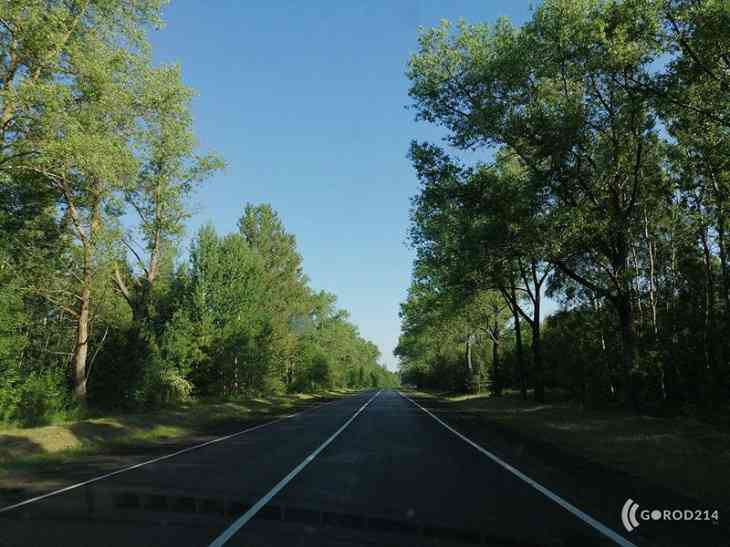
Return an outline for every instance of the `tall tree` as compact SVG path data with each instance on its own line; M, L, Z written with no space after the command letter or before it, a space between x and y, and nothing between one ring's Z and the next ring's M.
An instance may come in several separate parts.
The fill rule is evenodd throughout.
M223 167L223 160L213 155L196 155L190 107L193 92L182 83L179 67L165 66L148 72L139 107L143 125L136 139L140 168L135 181L125 193L125 199L132 207L138 218L138 230L143 243L143 249L138 249L132 236L128 235L123 241L135 260L133 268L140 275L131 275L132 286L126 281L119 268L114 271L114 283L127 301L137 322L141 324L149 320L152 310L150 309L154 286L158 278L164 254L184 232L184 224L191 214L189 200L199 184Z
M238 223L239 232L262 259L266 267L266 284L275 320L273 326L277 342L281 351L281 357L286 364L285 381L292 382L295 375L293 368L296 362L293 354L296 346L295 335L289 327L292 322L312 312L311 294L307 286L308 281L302 269L302 258L297 249L295 236L287 231L277 213L267 204L257 205L247 204Z
M5 7L0 27L0 40L4 45L1 64L0 144L2 151L1 169L12 177L32 173L32 180L50 190L55 197L66 219L64 223L79 245L79 271L77 288L61 306L75 317L77 326L72 361L72 374L75 395L80 402L86 399L87 362L92 310L92 290L95 265L94 252L116 194L128 184L136 163L129 144L135 121L133 107L145 54L144 25L157 22L160 3L154 0L88 2L11 2Z
M562 238L555 242L550 259L554 266L580 283L608 298L616 308L622 334L623 389L626 405L636 406L637 398L634 381L637 347L630 248L641 213L641 203L660 181L655 120L646 96L623 85L628 78L640 78L657 54L656 43L629 43L626 38L644 14L637 3L621 5L595 0L570 1L552 0L538 8L532 21L519 30L502 20L495 27L462 24L454 37L448 25L422 34L420 52L411 59L409 74L412 81L411 93L420 118L442 124L450 130L450 143L463 149L483 145L510 146L542 184L550 221Z

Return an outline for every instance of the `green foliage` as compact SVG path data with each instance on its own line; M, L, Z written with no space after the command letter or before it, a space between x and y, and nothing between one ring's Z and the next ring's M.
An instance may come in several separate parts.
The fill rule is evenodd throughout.
M27 336L24 329L29 319L23 307L23 300L20 294L17 282L12 279L12 274L6 264L0 263L0 299L0 363L6 364L20 359L27 345Z
M405 375L453 389L460 366L458 343L436 334L467 319L464 311L442 324L431 320L452 308L441 296L456 291L464 301L487 290L498 290L513 316L506 326L512 339L505 362L507 383L526 391L526 378L542 401L546 384L566 389L591 406L620 401L631 408L675 408L690 405L723 405L730 394L730 273L727 248L727 212L730 200L730 175L727 104L728 76L727 42L730 38L728 2L571 0L545 0L521 28L508 23L443 25L421 33L418 51L409 62L410 93L417 118L444 127L449 145L460 150L491 149L493 162L463 165L432 144L412 144L411 158L422 185L413 202L411 240L417 252L413 283L424 290L412 291L404 308L403 333L398 351ZM543 286L563 305L560 312L543 323L540 310ZM531 356L522 355L522 340L530 339Z
M160 25L161 0L10 1L3 3L0 34L0 420L34 424L93 406L127 410L188 400L194 397L234 398L246 393L272 394L300 388L310 390L392 384L394 377L377 364L378 350L359 336L331 295L317 294L309 287L295 239L270 205L246 205L236 233L219 236L210 225L200 229L187 257L176 253L190 215L190 198L205 180L225 165L218 156L198 151L191 115L192 90L183 84L180 66L153 65L147 33ZM123 229L121 218L137 221L130 229Z
M55 419L68 419L73 411L73 404L67 387L68 383L64 375L57 369L46 370L36 370L23 377L15 387L17 399L16 407L13 412L5 417L7 421L16 422L24 426L41 425Z

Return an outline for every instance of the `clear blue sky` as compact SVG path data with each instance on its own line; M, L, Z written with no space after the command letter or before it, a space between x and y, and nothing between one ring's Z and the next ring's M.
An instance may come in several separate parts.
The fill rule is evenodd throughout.
M194 104L196 131L203 149L214 150L225 156L229 168L209 182L195 198L196 211L189 232L211 220L220 232L233 231L245 202L270 203L279 212L288 230L295 234L313 287L336 293L340 306L348 310L363 335L378 345L389 368L395 368L396 360L392 355L399 333L398 307L408 288L413 253L405 244L411 195L417 192L417 181L406 156L411 139L438 141L439 132L413 120L413 113L406 110L408 82L403 73L408 58L417 48L417 28L435 26L441 20L493 21L504 14L518 24L530 16L529 0L434 1L404 0L374 1L260 2L245 0L175 0L165 9L166 28L151 34L156 61L181 63L185 82L199 92Z

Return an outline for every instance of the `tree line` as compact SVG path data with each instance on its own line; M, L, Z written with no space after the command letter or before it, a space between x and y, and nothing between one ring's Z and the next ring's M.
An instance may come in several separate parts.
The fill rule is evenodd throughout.
M414 142L409 153L421 185L412 207L410 239L417 252L411 288L401 311L402 332L397 350L404 379L439 388L475 390L486 385L497 394L509 386L544 402L547 388L559 389L589 405L622 404L631 410L712 409L726 406L730 395L730 280L727 225L730 197L730 7L718 0L545 0L521 27L501 18L494 24L445 23L421 33L418 52L409 61L410 96L418 119L446 129L446 146ZM561 304L557 313L543 319L546 295Z
M235 397L243 394L386 385L395 379L378 364L378 348L361 337L331 294L312 290L304 273L294 236L286 232L276 212L266 205L244 207L237 232L221 236L209 225L195 235L188 257L178 251L190 213L190 196L225 163L215 154L202 154L196 145L190 108L194 92L182 82L180 66L153 64L147 33L161 24L162 0L7 0L0 7L0 371L0 421L38 422L58 415L67 416L88 405L132 409L195 397Z

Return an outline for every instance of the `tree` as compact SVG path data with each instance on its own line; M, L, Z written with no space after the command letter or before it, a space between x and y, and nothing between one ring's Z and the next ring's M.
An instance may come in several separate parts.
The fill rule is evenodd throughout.
M620 5L594 0L575 2L556 0L544 2L524 29L515 29L504 19L491 28L486 25L461 25L454 37L448 25L422 34L419 51L410 62L411 93L419 118L443 124L450 132L449 142L456 147L507 146L517 154L538 181L548 208L544 213L558 238L550 250L550 262L562 272L608 299L615 306L622 332L623 393L627 405L636 406L637 400L633 382L637 348L634 311L633 274L629 261L635 227L640 221L643 202L661 183L655 118L645 95L624 84L630 78L641 79L658 53L656 43L627 41L637 17L645 15L639 4Z
M198 185L223 166L222 160L214 155L198 156L195 152L195 140L192 130L192 118L190 112L191 90L182 83L179 67L163 67L148 71L139 108L144 123L136 139L140 167L135 181L125 193L125 201L131 205L138 218L138 230L144 244L144 251L137 250L131 237L124 237L123 241L135 259L140 275L131 275L133 287L130 288L117 267L114 273L115 285L129 304L136 322L142 325L150 319L154 285L159 275L160 265L166 251L184 233L184 222L190 215L188 200Z
M533 372L536 400L544 401L544 388L540 340L540 320L543 285L551 271L546 242L549 226L541 219L546 208L539 188L519 159L508 153L500 153L493 165L466 168L451 161L443 151L431 145L414 143L411 148L411 157L422 185L421 192L414 201L411 236L418 253L418 261L437 272L442 284L472 296L484 291L498 291L513 315L521 390L526 398L527 382L522 352L521 320L525 320L532 329Z
M129 143L134 126L133 104L143 63L145 42L139 26L157 21L159 2L149 0L131 2L9 2L1 24L0 40L3 44L0 121L1 169L12 177L25 176L54 195L66 218L63 224L79 244L78 288L66 297L67 303L54 299L65 311L75 316L77 326L72 361L74 392L79 402L86 399L87 361L92 313L92 291L95 263L94 252L117 194L127 183L136 163ZM127 41L129 48L119 48L120 41Z
M417 261L414 268L413 281L406 301L401 304L402 333L394 353L401 359L401 370L407 379L420 386L433 387L478 393L485 373L487 360L485 350L489 344L491 351L491 360L489 364L491 391L497 394L501 393L504 379L501 362L503 336L508 319L508 310L500 294L496 290L466 291L461 286L444 286L439 284L436 277L429 275L431 271L424 263Z
M78 287L74 296L78 301L77 307L63 306L77 321L76 343L72 363L75 396L81 401L86 399L87 363L92 307L92 289L96 267L95 250L104 231L109 212L117 193L127 185L135 167L135 161L128 144L133 121L128 115L133 98L133 75L121 73L116 68L120 60L116 52L106 50L106 59L98 48L94 60L80 59L79 77L65 101L63 113L47 117L44 132L37 142L44 152L37 155L27 169L45 179L46 183L56 192L64 212L65 223L80 246Z
M307 279L302 270L302 259L297 249L295 236L287 232L277 213L267 204L255 206L251 204L246 204L243 214L238 222L239 232L262 259L265 265L265 274L268 297L276 323L275 329L278 334L277 340L282 358L286 364L285 382L292 383L295 374L293 370L295 363L293 356L296 344L295 339L289 328L290 323L308 314L312 307L310 293L307 287Z

